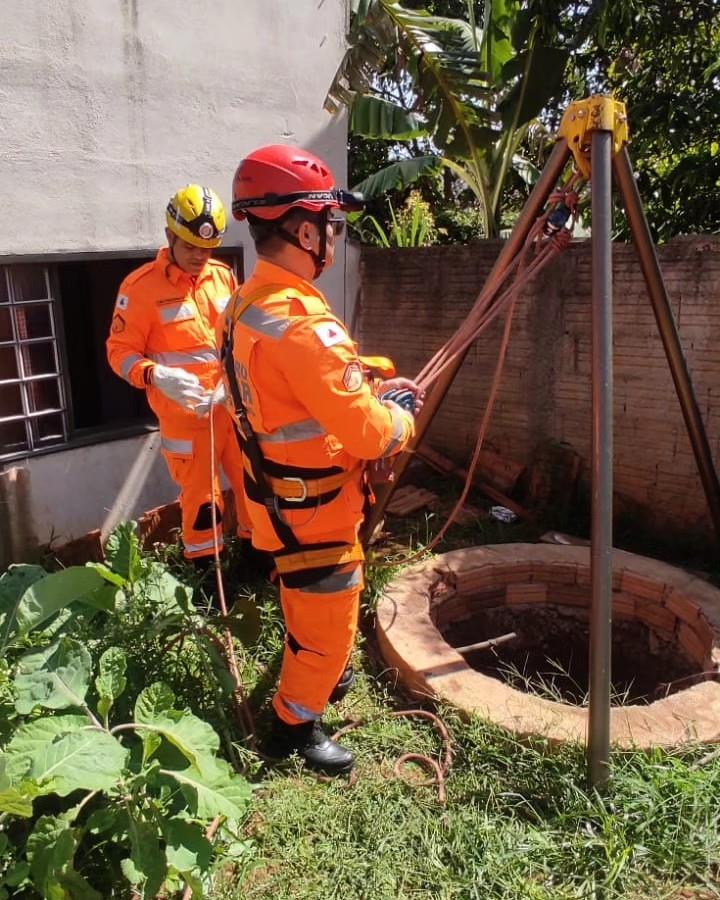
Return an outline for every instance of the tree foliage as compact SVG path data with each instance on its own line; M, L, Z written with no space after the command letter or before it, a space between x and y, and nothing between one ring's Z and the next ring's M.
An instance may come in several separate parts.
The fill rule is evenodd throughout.
M404 5L387 0L354 0L350 49L330 91L330 99L353 108L349 167L355 182L369 189L371 198L382 188L397 206L404 201L410 182L419 177L423 194L433 205L439 226L447 221L450 238L463 236L451 223L459 218L475 222L478 235L492 234L513 220L543 159L568 101L598 92L611 92L628 104L631 129L631 152L651 227L659 240L690 231L719 231L720 211L720 0L700 0L690 5L677 0L581 0L497 0L405 0ZM372 205L371 212L382 219L386 203ZM434 157L438 164L419 164L411 158ZM431 42L432 52L426 54L423 40ZM619 229L626 232L623 218L618 218Z

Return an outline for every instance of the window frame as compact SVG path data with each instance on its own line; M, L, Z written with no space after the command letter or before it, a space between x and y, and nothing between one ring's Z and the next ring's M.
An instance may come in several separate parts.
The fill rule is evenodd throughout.
M27 403L23 384L28 381L56 379L61 400L63 420L63 440L51 445L27 448L4 455L0 449L0 471L7 465L18 461L76 448L125 439L158 431L157 423L140 423L114 427L97 426L78 429L73 428L72 394L70 388L59 281L57 266L68 262L97 262L121 259L135 259L141 264L156 257L158 250L144 248L133 250L56 253L17 255L0 255L0 270L6 281L9 302L0 305L11 310L12 345L15 350L19 374L21 370L18 347L23 344L53 341L56 355L57 373L16 379L1 380L0 384L20 384L23 413L16 418L25 425L26 435L32 427L27 420L42 417L26 412ZM17 339L16 324L12 310L15 305L11 288L9 270L14 265L36 265L45 267L49 298L41 300L20 301L20 305L45 304L51 308L52 338L30 339L22 342ZM238 243L217 248L212 255L231 265L240 284L244 279L244 244ZM15 417L5 417L0 414L0 420L13 421ZM47 411L47 415L59 413Z

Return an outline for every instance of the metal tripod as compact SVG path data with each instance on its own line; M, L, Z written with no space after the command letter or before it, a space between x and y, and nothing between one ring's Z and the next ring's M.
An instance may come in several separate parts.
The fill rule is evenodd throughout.
M572 154L578 169L591 180L592 248L592 512L591 545L590 692L588 743L588 772L591 785L602 788L609 778L612 609L613 368L612 351L612 278L611 207L613 177L627 215L646 286L702 482L717 538L720 539L720 484L657 257L627 151L627 118L623 104L602 95L570 104L563 118L557 141L539 179L488 277L486 286L498 284L525 241L534 222L541 213ZM392 480L376 488L376 500L363 529L366 543L381 520L394 489L420 443L462 365L467 349L439 377L417 418L415 437L410 447L395 459Z

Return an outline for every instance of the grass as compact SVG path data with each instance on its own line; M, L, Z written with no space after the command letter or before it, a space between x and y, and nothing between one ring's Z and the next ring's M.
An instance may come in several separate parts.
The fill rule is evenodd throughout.
M698 765L707 747L679 753L616 753L613 758L611 787L604 797L587 788L584 748L572 745L554 749L541 742L525 743L477 719L464 721L451 709L438 710L451 733L455 759L446 781L447 803L439 805L436 788L408 784L393 776L393 760L406 751L429 753L438 758L442 746L429 722L391 718L391 712L405 705L375 652L372 631L373 604L396 568L371 569L363 632L353 663L359 671L358 684L338 708L330 708L325 721L331 729L355 718L365 723L342 739L357 755L357 780L319 781L293 761L271 770L256 763L251 777L257 787L251 816L244 829L251 849L226 871L211 893L218 900L490 900L707 900L720 897L720 760ZM282 647L282 624L272 589L255 585L262 631L258 644L244 656L244 677L260 722L277 673ZM453 530L451 543L439 548L534 537L526 526L483 522L477 527ZM425 545L435 525L434 518L396 522L394 540L415 547Z
M367 672L341 712L348 717L363 716L369 724L344 738L358 756L358 780L351 787L345 782L323 783L295 767L263 774L247 830L256 850L217 890L217 898L326 898L392 900L403 898L504 898L663 898L718 897L717 867L720 862L720 764L692 768L699 751L683 756L659 753L618 755L614 760L612 790L605 799L585 789L585 765L583 749L571 746L551 753L543 744L527 745L479 721L463 722L450 710L440 711L453 736L456 758L447 781L448 802L441 808L434 787L413 787L392 777L392 760L408 750L438 754L440 748L432 730L423 724L388 717L396 700Z

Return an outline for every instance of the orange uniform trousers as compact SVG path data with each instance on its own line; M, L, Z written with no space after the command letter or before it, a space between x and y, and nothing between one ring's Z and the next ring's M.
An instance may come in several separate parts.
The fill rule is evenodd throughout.
M213 424L215 451L215 480L211 484L211 438L209 418L198 419L197 426L191 428L185 423L179 424L163 423L161 427L161 447L171 476L180 489L181 524L185 558L192 559L212 555L216 539L221 550L223 546L223 522L224 504L220 478L221 470L225 473L234 495L239 537L250 538L250 533L246 524L249 520L245 501L242 474L242 456L237 441L231 416L223 406L215 406L213 410ZM212 507L215 503L217 533L212 532Z

